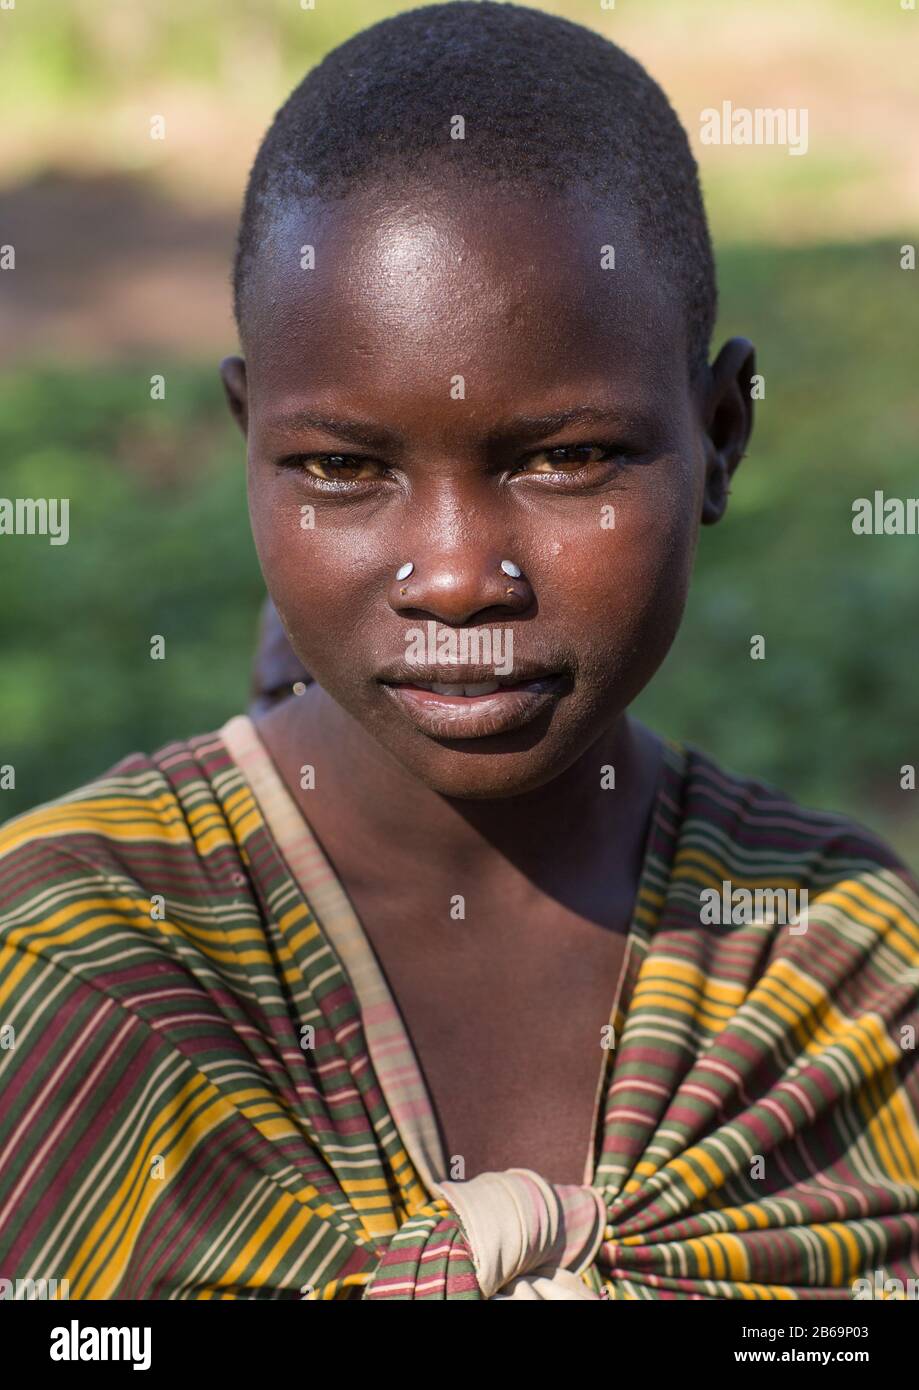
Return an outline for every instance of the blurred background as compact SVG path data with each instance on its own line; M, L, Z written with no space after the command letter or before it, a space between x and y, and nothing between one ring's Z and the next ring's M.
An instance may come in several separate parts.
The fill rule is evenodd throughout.
M229 273L236 219L249 166L272 114L307 69L354 31L410 6L382 0L317 0L310 11L293 0L20 1L0 14L0 244L16 245L16 271L0 272L0 496L70 498L70 545L24 536L0 537L0 763L16 766L16 788L0 792L0 819L74 787L130 752L211 728L245 706L262 586L246 516L243 444L225 409L215 366L237 346L230 310ZM735 481L726 522L704 532L686 624L664 669L636 708L659 731L697 743L732 768L768 779L808 803L851 813L881 832L915 865L919 862L919 792L900 790L900 766L919 763L919 536L854 537L851 502L878 489L901 498L917 495L919 272L900 269L900 246L919 243L919 15L896 0L691 0L621 0L611 9L578 0L535 5L597 28L635 55L664 86L690 133L702 172L719 267L722 337L741 332L755 341L766 386L752 449ZM699 145L699 112L727 100L744 107L807 107L810 150ZM167 660L149 660L151 634L167 635ZM751 635L766 636L766 661L750 660ZM150 400L152 374L166 376L166 400ZM150 117L165 116L166 139L150 139Z

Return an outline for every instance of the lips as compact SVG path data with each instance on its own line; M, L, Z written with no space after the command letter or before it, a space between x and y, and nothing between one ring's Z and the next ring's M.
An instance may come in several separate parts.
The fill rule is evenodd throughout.
M415 688L441 695L459 695L469 697L491 694L500 689L499 682L485 682L477 684L457 685L442 684L420 685Z
M529 723L554 705L569 688L567 679L557 674L542 672L529 678L510 681L504 678L446 683L411 679L382 682L382 687L404 715L423 732L434 738L479 738L512 731Z

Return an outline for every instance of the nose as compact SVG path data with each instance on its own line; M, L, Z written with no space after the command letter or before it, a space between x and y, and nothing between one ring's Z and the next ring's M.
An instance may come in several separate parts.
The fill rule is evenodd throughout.
M401 579L393 576L389 596L390 605L400 616L433 618L447 625L458 626L491 618L498 620L520 615L534 604L534 592L521 566L511 559L506 562L509 573L502 569L503 556L473 547L462 556L438 556L428 553L413 561L411 572Z

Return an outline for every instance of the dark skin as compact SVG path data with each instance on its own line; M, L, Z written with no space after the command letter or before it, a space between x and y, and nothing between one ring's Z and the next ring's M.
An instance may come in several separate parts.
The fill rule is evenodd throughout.
M381 190L331 205L303 201L278 219L252 273L243 328L246 359L228 357L220 367L231 408L247 439L251 519L263 573L294 651L315 679L305 691L256 717L271 756L343 883L390 983L427 1083L447 1155L462 1155L466 1175L523 1165L556 1182L584 1182L602 1063L601 1035L616 993L661 767L660 741L625 712L664 659L680 624L700 527L718 520L751 429L752 347L734 338L693 382L678 297L642 257L640 232L627 220L571 195L562 200L428 187L393 201ZM562 693L522 728L474 737L434 737L411 721L380 682L380 671L404 655L406 629L432 621L451 628L511 628L515 659L557 673ZM532 419L585 407L603 415L538 426ZM616 272L600 270L600 245L617 246ZM289 419L295 411L337 419L323 427ZM316 270L298 268L303 244L316 246ZM522 567L522 581L500 574L504 557ZM303 504L315 506L314 529L299 526ZM315 767L315 788L299 787L304 763ZM615 791L601 786L603 766L615 767ZM615 507L614 529L599 524L603 505ZM455 894L465 898L464 920L450 917ZM402 584L393 575L406 559L416 568ZM465 399L450 392L457 373L465 378ZM369 431L359 445L341 423Z
M272 601L266 596L260 616L257 644L251 679L251 695L248 713L254 718L267 712L281 701L290 697L295 684L307 684L313 679L293 652Z

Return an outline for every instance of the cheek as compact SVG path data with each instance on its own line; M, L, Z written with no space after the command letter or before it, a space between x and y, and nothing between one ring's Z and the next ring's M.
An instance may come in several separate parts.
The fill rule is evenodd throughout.
M325 585L326 565L317 562L321 556L321 546L317 546L316 517L303 510L303 499L281 480L254 482L250 471L249 488L249 506L252 534L266 586L286 628L302 643L305 635L311 639L323 630L322 614L328 616L326 587L334 594L335 584ZM303 660L305 654L301 649L297 653Z
M298 657L316 675L330 675L359 639L362 623L373 601L374 552L370 528L336 527L330 523L328 512L305 501L302 491L279 478L277 485L260 482L256 488L250 481L249 502L252 532L265 583Z
M577 605L577 620L585 637L581 645L583 672L603 688L626 680L637 691L649 680L666 655L676 635L685 607L699 527L691 485L663 491L659 487L616 508L615 528L600 531L580 562L568 570L568 584L583 598Z
M250 520L254 542L267 588L280 612L288 612L291 607L291 597L305 569L309 554L309 532L301 528L301 517L298 504L282 496L275 488L262 485L254 489L250 483L249 498Z

